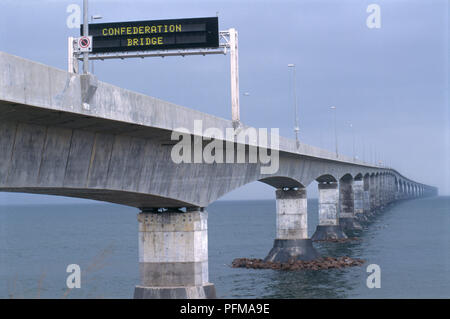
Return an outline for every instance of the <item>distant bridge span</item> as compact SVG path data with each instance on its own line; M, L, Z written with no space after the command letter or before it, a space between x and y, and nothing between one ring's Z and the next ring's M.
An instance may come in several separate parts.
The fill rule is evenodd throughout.
M354 230L375 211L396 200L437 195L437 188L411 180L391 168L376 166L311 146L280 137L279 146L279 171L268 175L261 174L261 163L223 164L175 164L170 157L174 141L170 140L171 132L181 127L194 131L194 120L201 120L204 128L214 127L224 132L233 125L230 121L133 92L96 80L93 76L73 74L21 58L0 52L0 191L60 195L106 201L140 208L140 265L142 286L136 287L135 298L170 297L211 297L215 294L213 285L208 282L207 229L207 214L204 208L225 194L246 184L256 181L264 182L276 188L277 206L277 236L274 247L267 258L271 260L283 260L287 256L302 259L315 258L315 252L307 235L306 188L313 181L319 182L319 225L312 239L344 238L347 230Z

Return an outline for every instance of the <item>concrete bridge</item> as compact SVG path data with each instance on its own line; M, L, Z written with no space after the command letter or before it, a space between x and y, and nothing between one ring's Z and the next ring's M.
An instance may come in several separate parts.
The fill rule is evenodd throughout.
M286 261L292 258L307 260L318 256L307 233L307 186L314 181L318 181L319 197L319 223L312 239L321 240L346 237L346 232L361 228L361 223L382 207L399 200L436 195L438 189L409 179L394 169L372 165L323 150L280 137L277 149L279 153L279 171L273 174L261 174L261 163L187 163L175 164L171 158L171 150L175 142L170 138L173 131L184 127L194 132L194 120L201 120L204 128L213 127L225 132L233 124L229 121L107 84L90 75L77 75L0 52L0 191L58 195L91 199L121 204L139 208L139 263L141 284L135 288L135 298L209 298L215 296L215 288L208 278L207 206L225 194L253 181L260 181L275 187L277 206L277 236L266 260ZM252 147L263 147L258 141L256 146L249 141L244 143L246 152ZM239 143L234 137L223 141L237 148Z

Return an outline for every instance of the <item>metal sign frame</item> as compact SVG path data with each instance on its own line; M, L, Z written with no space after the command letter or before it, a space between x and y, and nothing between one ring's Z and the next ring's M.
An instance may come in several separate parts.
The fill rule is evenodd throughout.
M239 86L239 74L238 51L238 33L236 29L231 28L225 31L219 31L219 48L209 49L205 48L201 49L186 49L150 51L135 51L115 53L88 53L88 60L101 60L135 58L158 57L163 58L169 56L183 56L200 55L221 54L226 55L229 50L230 56L231 100L231 109L233 126L237 128L240 124ZM83 59L82 55L77 52L74 48L75 42L75 38L69 37L68 71L71 73L79 73L78 61Z
M198 18L189 18L139 21L114 22L89 24L89 35L93 36L94 44L93 53L131 52L142 51L175 50L192 48L217 48L219 45L219 28L218 17L200 17ZM83 24L80 27L82 33Z

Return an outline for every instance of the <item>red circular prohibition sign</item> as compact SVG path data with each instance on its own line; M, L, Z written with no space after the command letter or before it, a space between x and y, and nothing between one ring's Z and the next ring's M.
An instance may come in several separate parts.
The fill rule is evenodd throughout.
M87 37L82 37L79 41L79 46L82 48L88 48L90 44L90 39Z

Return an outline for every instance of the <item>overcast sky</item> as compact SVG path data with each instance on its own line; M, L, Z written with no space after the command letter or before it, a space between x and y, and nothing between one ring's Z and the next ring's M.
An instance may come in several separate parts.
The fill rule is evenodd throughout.
M221 31L234 26L239 32L240 93L249 92L248 96L241 95L241 119L245 124L257 127L280 128L281 135L293 137L293 113L292 74L287 64L296 63L301 140L306 143L334 150L334 131L331 104L337 107L338 144L340 152L352 156L353 141L350 123L354 126L356 156L369 161L374 159L374 155L409 178L439 187L441 194L450 195L450 119L448 97L448 24L449 8L447 0L374 0L248 1L184 1L90 0L91 14L103 15L103 22L218 16ZM95 62L95 74L103 81L225 118L230 118L229 56L207 56L203 57L177 57ZM79 35L79 29L69 29L66 25L68 4L82 4L81 0L64 1L0 0L0 50L63 69L67 68L67 37ZM228 195L226 199L274 198L273 189L261 183L252 184ZM381 29L369 29L366 24L368 4L379 3L381 10ZM0 202L31 201L48 201L48 197L0 194Z

